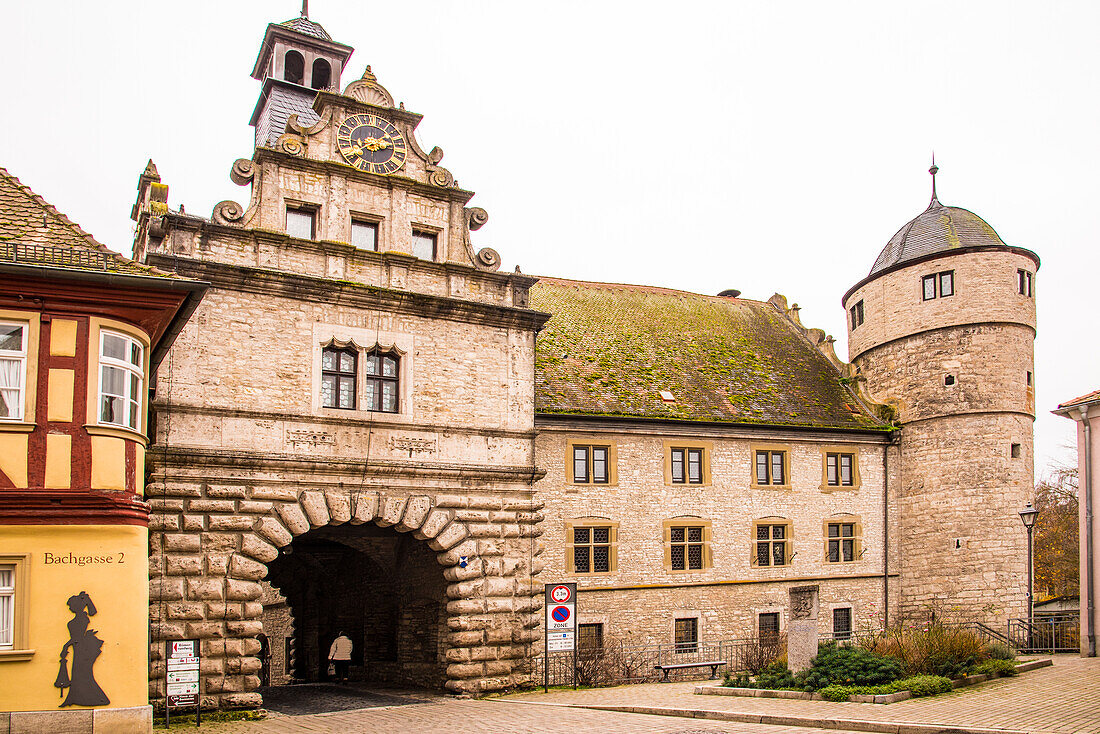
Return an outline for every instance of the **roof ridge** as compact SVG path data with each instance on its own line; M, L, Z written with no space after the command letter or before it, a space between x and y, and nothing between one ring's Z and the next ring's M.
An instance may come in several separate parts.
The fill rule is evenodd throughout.
M706 294L680 289L651 285L583 280L550 276L534 275L540 282L587 285L611 288L625 288L633 290L674 295L686 295L713 300L724 303L731 301L743 301L761 304L768 303L757 299L745 298L740 296L733 298L722 296Z
M106 255L125 264L145 269L152 274L165 275L171 274L146 264L135 261L101 243L79 225L59 210L16 176L12 174L4 167L0 165L0 174L14 184L16 188L38 206L57 219L61 225L67 227L79 237L86 242L89 248Z

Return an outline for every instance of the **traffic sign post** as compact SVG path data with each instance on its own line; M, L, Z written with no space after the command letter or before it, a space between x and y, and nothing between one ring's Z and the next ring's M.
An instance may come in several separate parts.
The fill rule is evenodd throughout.
M170 713L173 708L195 707L195 716L196 726L200 726L200 666L199 639L166 641L166 705L165 718L166 728L170 727Z
M544 649L544 692L548 690L549 678L549 653L554 652L573 652L572 676L575 689L577 685L576 672L577 638L576 583L559 583L544 585L546 611Z

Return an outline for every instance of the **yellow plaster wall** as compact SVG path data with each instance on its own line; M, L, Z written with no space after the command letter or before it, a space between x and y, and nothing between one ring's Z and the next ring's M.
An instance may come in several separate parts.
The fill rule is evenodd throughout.
M0 469L17 488L27 488L28 435L21 433L0 433Z
M90 618L89 626L105 644L93 667L94 678L111 701L109 707L143 706L148 703L148 595L147 528L128 526L31 526L0 527L0 554L29 554L25 608L30 619L26 647L35 651L28 661L6 659L0 652L0 711L59 710L59 691L53 684L58 674L60 650L69 638L67 624L74 617L66 604L69 597L86 590L99 612ZM75 563L47 563L47 552L55 559L72 557L86 562L82 566ZM71 672L72 652L67 656Z
M75 372L71 369L50 369L48 373L47 412L47 420L61 422L71 422L73 418L73 401L75 377Z
M47 434L46 441L46 461L44 482L47 489L66 489L71 487L71 436L64 434Z
M91 489L126 490L125 476L125 447L126 443L124 439L104 436L91 436Z
M77 322L72 320L64 319L53 319L51 326L50 351L52 356L76 356L76 344Z

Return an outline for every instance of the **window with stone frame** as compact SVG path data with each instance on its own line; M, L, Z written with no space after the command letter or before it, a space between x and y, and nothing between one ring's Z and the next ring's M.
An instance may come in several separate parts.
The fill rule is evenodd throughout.
M791 525L789 521L781 520L762 520L754 523L753 529L754 537L753 567L779 567L789 565L791 559L790 546L792 540L791 535Z
M577 444L572 444L573 483L578 484L609 484L610 476L609 446Z
M566 529L568 545L567 552L567 571L576 574L606 574L616 570L617 524L598 522L587 522L567 523Z
M778 641L780 633L780 616L779 612L765 612L758 615L758 637L761 642L766 643L773 644Z
M1019 294L1028 297L1033 297L1033 273L1023 269L1017 269L1018 281L1018 290Z
M859 560L861 553L861 531L860 524L856 518L848 516L852 519L836 520L827 520L825 524L826 546L826 562L831 563L849 563Z
M363 359L364 369L363 410L391 413L399 413L400 359L396 353L375 348L366 354Z
M578 631L577 644L578 650L588 650L595 651L602 650L603 646L603 635L604 627L603 623L582 623L578 625Z
M0 650L11 650L14 645L15 611L15 564L0 564Z
M309 208L288 206L286 212L286 232L289 236L309 240L314 240L316 236L316 210Z
M852 487L856 485L856 478L855 466L856 458L855 453L827 451L825 455L825 481L827 487Z
M437 245L438 237L437 233L414 229L412 233L412 253L415 257L426 260L435 260L437 256Z
M852 634L852 607L838 607L833 609L833 638L836 640L847 640L851 638Z
M351 244L358 249L370 251L378 251L378 237L379 227L377 222L368 221L356 219L352 219L350 228L351 236Z
M674 646L675 653L680 654L697 652L699 639L699 620L695 617L677 618L674 621Z
M712 567L711 551L711 522L694 518L682 518L663 522L665 553L665 570L676 572L683 571L700 571Z
M860 300L849 309L851 328L853 330L864 323L865 318L864 301Z
M754 466L753 483L757 486L789 486L788 465L788 452L785 450L760 448L753 451L754 459Z
M26 554L0 556L0 661L7 659L29 659L34 650L29 650L28 634L29 630L27 589L28 589L29 558Z
M23 419L26 400L26 378L29 324L21 322L0 322L0 420L18 421Z
M675 484L702 484L704 480L704 448L673 447L671 451L671 482Z
M141 430L144 375L144 346L135 339L124 334L104 330L100 332L98 418L98 424L123 426L136 431Z
M352 347L343 347L329 346L322 349L321 407L354 410L357 406L357 372L358 352Z
M922 299L926 301L938 298L948 297L954 295L954 270L950 271L944 271L923 276L921 281L922 289Z

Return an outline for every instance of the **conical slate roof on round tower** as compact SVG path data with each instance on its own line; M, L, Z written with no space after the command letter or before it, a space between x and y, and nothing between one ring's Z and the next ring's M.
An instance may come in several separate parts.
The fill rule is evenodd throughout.
M963 248L1005 245L995 230L983 219L969 210L942 205L934 195L927 209L900 229L890 240L881 252L870 272L869 276L906 262L913 261L932 254Z
M319 24L314 22L303 16L299 16L283 22L279 24L297 32L322 40L331 41L332 39L326 30Z

